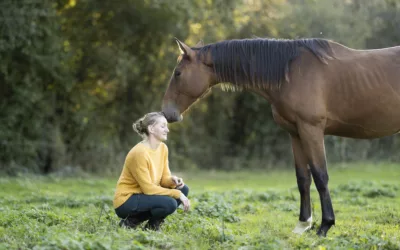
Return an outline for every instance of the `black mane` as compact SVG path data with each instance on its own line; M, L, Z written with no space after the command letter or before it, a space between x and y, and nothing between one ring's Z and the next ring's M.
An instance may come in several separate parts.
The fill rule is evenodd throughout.
M328 41L323 39L300 39L296 40L276 39L268 39L254 38L256 39L229 40L207 45L197 49L199 58L201 58L210 51L212 56L213 64L214 69L220 83L230 83L239 88L245 88L251 86L256 86L264 88L279 85L285 80L285 75L288 71L289 63L300 54L300 48L305 48L309 50L319 59L323 62L332 57L332 52Z

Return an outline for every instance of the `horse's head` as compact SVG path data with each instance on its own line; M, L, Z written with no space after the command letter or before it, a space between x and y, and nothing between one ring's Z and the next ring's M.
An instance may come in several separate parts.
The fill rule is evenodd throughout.
M168 122L182 121L182 114L197 100L205 96L210 90L210 89L216 82L212 66L210 53L205 53L200 56L198 47L204 46L201 44L196 45L193 49L188 46L177 39L176 41L181 52L178 63L173 72L167 89L164 96L162 104L162 110Z

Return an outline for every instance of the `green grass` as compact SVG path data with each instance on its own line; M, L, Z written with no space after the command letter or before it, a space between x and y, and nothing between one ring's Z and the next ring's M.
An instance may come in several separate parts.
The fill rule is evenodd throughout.
M191 188L190 195L192 210L188 213L183 213L181 209L169 217L163 227L162 232L152 232L122 229L117 226L118 220L112 208L112 198L117 177L111 178L88 177L74 178L23 176L16 178L0 178L0 249L243 249L400 249L400 165L390 165L355 164L330 166L330 190L336 216L336 226L332 227L325 239L315 235L321 219L319 197L313 184L312 189L312 202L314 213L314 228L302 236L294 235L291 231L297 223L299 207L299 197L296 185L294 170L276 170L244 172L200 172L182 173L185 181Z

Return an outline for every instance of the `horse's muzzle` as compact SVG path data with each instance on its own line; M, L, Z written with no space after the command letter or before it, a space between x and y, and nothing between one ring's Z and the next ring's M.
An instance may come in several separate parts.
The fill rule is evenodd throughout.
M177 108L174 107L174 105L167 105L162 108L162 112L167 120L169 122L167 123L179 122L183 120L183 116L180 113Z
M182 115L174 116L167 116L163 111L163 113L166 118L169 124L170 123L179 122L183 120L183 116Z

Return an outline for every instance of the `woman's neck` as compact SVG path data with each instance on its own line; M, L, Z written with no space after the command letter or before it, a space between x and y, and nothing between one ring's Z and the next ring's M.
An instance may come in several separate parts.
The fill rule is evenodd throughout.
M147 138L143 140L143 143L147 146L154 150L156 150L159 146L161 142L162 141L160 141L155 138L151 137L147 137Z

